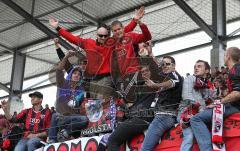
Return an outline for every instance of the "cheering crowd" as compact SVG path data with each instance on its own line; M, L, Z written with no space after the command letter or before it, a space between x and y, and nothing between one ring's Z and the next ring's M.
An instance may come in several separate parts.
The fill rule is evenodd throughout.
M76 51L70 50L65 56L57 39L54 39L57 54L60 61L49 73L55 80L57 87L56 102L55 104L56 112L51 112L50 109L42 107L43 94L39 92L34 92L29 95L33 108L25 109L18 114L14 116L10 114L8 101L2 101L2 108L5 114L0 120L0 129L2 134L1 147L4 150L24 151L25 150L32 151L44 145L68 140L80 137L79 131L87 127L89 122L88 117L82 108L82 104L86 99L107 100L111 98L115 100L119 99L124 100L126 115L120 120L113 120L114 124L112 132L106 135L104 143L99 144L98 150L119 151L121 145L130 140L135 136L146 131L141 151L152 151L156 145L160 143L161 138L165 132L171 129L175 124L179 123L183 132L183 140L180 151L191 151L195 137L201 151L213 151L212 135L208 128L212 123L217 121L212 120L214 107L224 106L224 111L221 116L224 118L234 113L240 112L240 49L235 47L228 48L225 52L224 58L225 67L221 67L221 71L216 67L212 71L208 62L198 59L193 67L194 73L183 78L176 70L177 63L172 56L164 56L161 60L154 57L151 48L151 34L146 24L141 21L144 15L144 6L136 11L132 20L125 26L118 20L112 22L110 26L102 24L97 27L96 35L97 39L85 39L79 36L75 36L60 26L58 20L53 18L48 19L50 26L54 28L59 35L82 50L82 54ZM71 57L80 58L77 65L71 64ZM134 32L134 29L138 26L141 32ZM12 123L24 123L21 127ZM223 148L220 141L217 147ZM223 123L220 123L219 127L223 127ZM64 71L68 74L65 78ZM82 58L83 53L86 58Z

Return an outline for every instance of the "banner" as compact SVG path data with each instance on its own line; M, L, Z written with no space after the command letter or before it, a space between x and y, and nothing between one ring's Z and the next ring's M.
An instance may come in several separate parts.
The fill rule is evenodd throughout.
M103 136L96 136L92 137L86 137L72 140L60 143L56 143L46 146L42 149L35 150L38 151L91 151L89 150L95 151L97 150L98 144Z

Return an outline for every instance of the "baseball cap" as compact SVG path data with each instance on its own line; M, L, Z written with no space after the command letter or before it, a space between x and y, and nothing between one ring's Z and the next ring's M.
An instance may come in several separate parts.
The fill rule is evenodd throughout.
M33 97L34 96L38 98L43 99L43 94L37 91L34 92L29 94L29 97Z

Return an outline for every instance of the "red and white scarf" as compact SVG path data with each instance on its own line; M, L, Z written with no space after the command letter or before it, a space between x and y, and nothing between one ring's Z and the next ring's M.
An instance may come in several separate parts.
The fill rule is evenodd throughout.
M212 126L212 139L213 151L226 151L225 145L223 141L223 117L224 109L224 105L220 103L220 100L215 100L214 103L216 105L213 109Z

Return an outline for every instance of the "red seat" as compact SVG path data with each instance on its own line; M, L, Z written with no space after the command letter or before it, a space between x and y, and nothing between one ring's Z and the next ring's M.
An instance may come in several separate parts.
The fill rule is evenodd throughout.
M239 151L240 149L240 113L236 113L227 117L224 121L224 140L226 145L226 149L229 151ZM170 131L166 132L162 138L162 139L160 144L156 146L155 151L179 151L182 140L182 131L179 125L178 126L171 129ZM129 144L128 142L129 148L136 149L140 150L144 137L144 135L143 134L133 138ZM193 151L199 151L198 145L195 143L193 147Z

